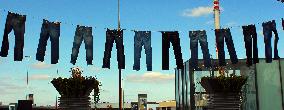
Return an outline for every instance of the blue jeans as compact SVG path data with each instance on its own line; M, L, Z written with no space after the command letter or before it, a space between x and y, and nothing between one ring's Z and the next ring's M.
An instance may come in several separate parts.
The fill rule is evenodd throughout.
M118 69L125 69L125 57L124 53L123 36L123 30L117 31L119 30L111 30L107 29L106 34L106 38L105 49L104 53L103 64L102 68L109 68L110 70L110 63L111 53L114 41L116 44L117 53Z
M202 50L204 62L205 67L209 68L210 66L211 68L211 63L209 51L208 46L206 31L190 31L189 33L190 41L191 57L191 66L196 69L198 66L198 39Z
M162 32L162 70L169 70L169 53L170 43L172 43L173 48L176 61L177 69L183 69L183 62L181 50L180 43L179 33L176 31L172 32Z
M51 64L57 64L59 59L59 45L60 27L60 23L58 22L50 22L44 19L42 25L40 36L39 42L36 55L36 59L39 61L44 61L45 51L46 51L47 41L49 38L50 36L51 44Z
M224 66L226 65L225 58L224 44L224 40L225 38L225 42L226 42L230 57L232 65L233 64L237 64L238 62L238 60L234 45L232 37L230 30L231 29L216 29L215 32L217 45L218 53L219 62L219 66Z
M140 61L142 48L143 44L144 46L146 57L147 71L152 71L152 55L151 38L151 32L149 31L135 31L134 42L134 63L133 70L138 70L136 71L140 70Z
M250 66L254 63L255 64L259 62L258 54L257 41L257 36L256 29L255 25L250 25L246 26L242 26L244 38L246 51L247 60L246 63L249 67ZM253 57L252 59L252 55L253 53Z
M275 20L271 21L270 21L262 24L263 28L264 39L265 47L265 51L266 61L267 63L271 63L272 61L272 48L271 44L272 32L275 34L274 47L274 59L276 60L280 58L278 55L278 51L277 47L278 41L279 40L278 33L276 29L276 25Z
M75 65L78 55L80 46L83 40L84 40L86 52L86 57L87 65L92 65L93 55L93 42L92 27L88 27L82 26L77 25L77 26L74 39L72 51L71 57L71 61L70 62L74 65Z
M23 57L24 39L25 29L26 15L21 15L9 12L8 13L6 20L5 28L3 38L1 50L0 56L3 57L7 57L9 48L8 34L13 30L14 30L15 39L14 56L14 61L22 61Z

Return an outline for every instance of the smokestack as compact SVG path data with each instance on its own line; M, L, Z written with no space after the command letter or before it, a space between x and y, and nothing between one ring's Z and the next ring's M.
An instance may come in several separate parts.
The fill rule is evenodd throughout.
M214 0L214 17L215 21L214 19L215 27L215 29L220 29L220 11L219 4L219 0Z

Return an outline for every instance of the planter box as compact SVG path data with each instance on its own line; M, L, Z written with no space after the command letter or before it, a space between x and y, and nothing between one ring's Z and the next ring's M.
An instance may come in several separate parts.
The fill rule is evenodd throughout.
M201 80L201 84L203 88L205 88L206 91L209 95L208 108L206 109L211 110L240 110L242 102L242 100L241 95L242 95L241 91L242 87L245 83L247 79L241 76L240 77L234 76L236 77L212 77L214 78L208 77L203 77Z

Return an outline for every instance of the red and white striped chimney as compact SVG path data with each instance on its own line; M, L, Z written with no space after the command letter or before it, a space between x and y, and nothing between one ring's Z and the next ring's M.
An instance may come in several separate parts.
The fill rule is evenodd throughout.
M219 0L214 0L214 17L215 21L214 19L215 26L215 29L220 29L220 13Z

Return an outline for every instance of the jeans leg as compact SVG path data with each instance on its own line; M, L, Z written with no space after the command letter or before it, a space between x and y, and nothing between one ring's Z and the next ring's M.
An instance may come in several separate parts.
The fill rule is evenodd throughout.
M169 51L170 45L169 36L166 34L168 33L162 32L162 70L169 70Z
M266 61L267 63L271 63L272 61L272 51L271 42L272 32L269 30L265 28L264 28L263 32L264 36L265 50Z
M134 61L133 70L138 70L136 71L140 70L140 61L142 48L141 33L137 32L135 32L134 41Z
M175 56L176 61L177 69L183 69L183 62L182 55L181 51L180 42L179 34L177 32L176 36L171 37L172 41L171 39L173 46L173 48Z
M257 35L255 26L253 28L253 32L255 33L252 34L253 42L253 58L254 64L259 63L258 53L257 40Z
M77 28L75 33L73 45L71 57L71 59L70 64L71 62L74 66L75 64L78 56L79 50L79 49L81 45L83 38L81 30L80 30Z
M190 43L191 57L191 64L192 68L197 69L198 65L197 67L198 63L198 39L197 39L199 36L198 37L196 32L192 32L192 30L189 34L190 39Z
M52 28L50 32L51 42L51 64L57 64L59 59L59 44L60 30L60 26L56 27L53 27L53 30ZM46 40L45 42L47 42ZM45 46L44 47L45 49Z
M42 26L40 36L39 42L36 55L36 60L43 62L44 60L45 53L47 44L47 41L49 37L48 34L49 33L47 27L46 28L43 24Z
M211 62L210 55L208 47L207 36L205 31L201 33L200 32L199 40L201 47L203 55L204 63L205 67L209 68L210 66L211 68Z
M106 40L104 53L103 64L102 68L109 68L110 70L110 60L112 48L113 47L114 37L115 37L113 31L111 30L107 30L106 33Z
M282 21L282 25L284 31L284 19L282 18L281 17Z
M246 54L247 58L246 63L249 67L250 66L252 65L252 42L251 33L250 35L248 28L247 30L247 26L245 30L243 27L244 42L245 42Z
M229 53L232 64L237 64L238 62L238 60L234 45L230 30L226 30L225 35L225 39Z
M215 30L216 41L217 45L218 55L219 62L219 66L225 66L226 65L225 60L224 44L224 33L220 30Z
M14 55L14 61L22 61L23 57L24 40L25 28L25 21L21 21L23 22L20 22L14 25L15 29L14 27L15 31L14 29L15 38L15 42Z
M144 41L143 39L144 46L146 57L147 71L152 71L152 54L151 39L151 32L150 32L146 33L146 35L144 37Z
M9 40L8 42L9 38L8 40L8 35L12 30L11 21L12 23L11 19L13 18L9 18L7 15L7 18L5 26L3 38L1 50L1 55L0 53L1 57L7 57L9 48Z
M274 60L276 60L280 59L279 55L278 54L278 45L277 47L279 39L278 34L276 27L276 25L274 21L272 24L273 25L272 30L273 31L275 35L274 46Z
M88 29L86 33L85 31L84 37L83 35L84 39L85 46L86 52L86 57L87 65L92 65L93 55L93 41L92 30L90 29Z
M123 31L121 30L122 31L118 32L117 36L115 38L116 45L117 51L117 57L118 65L118 69L125 69L125 57L124 52L123 37Z

